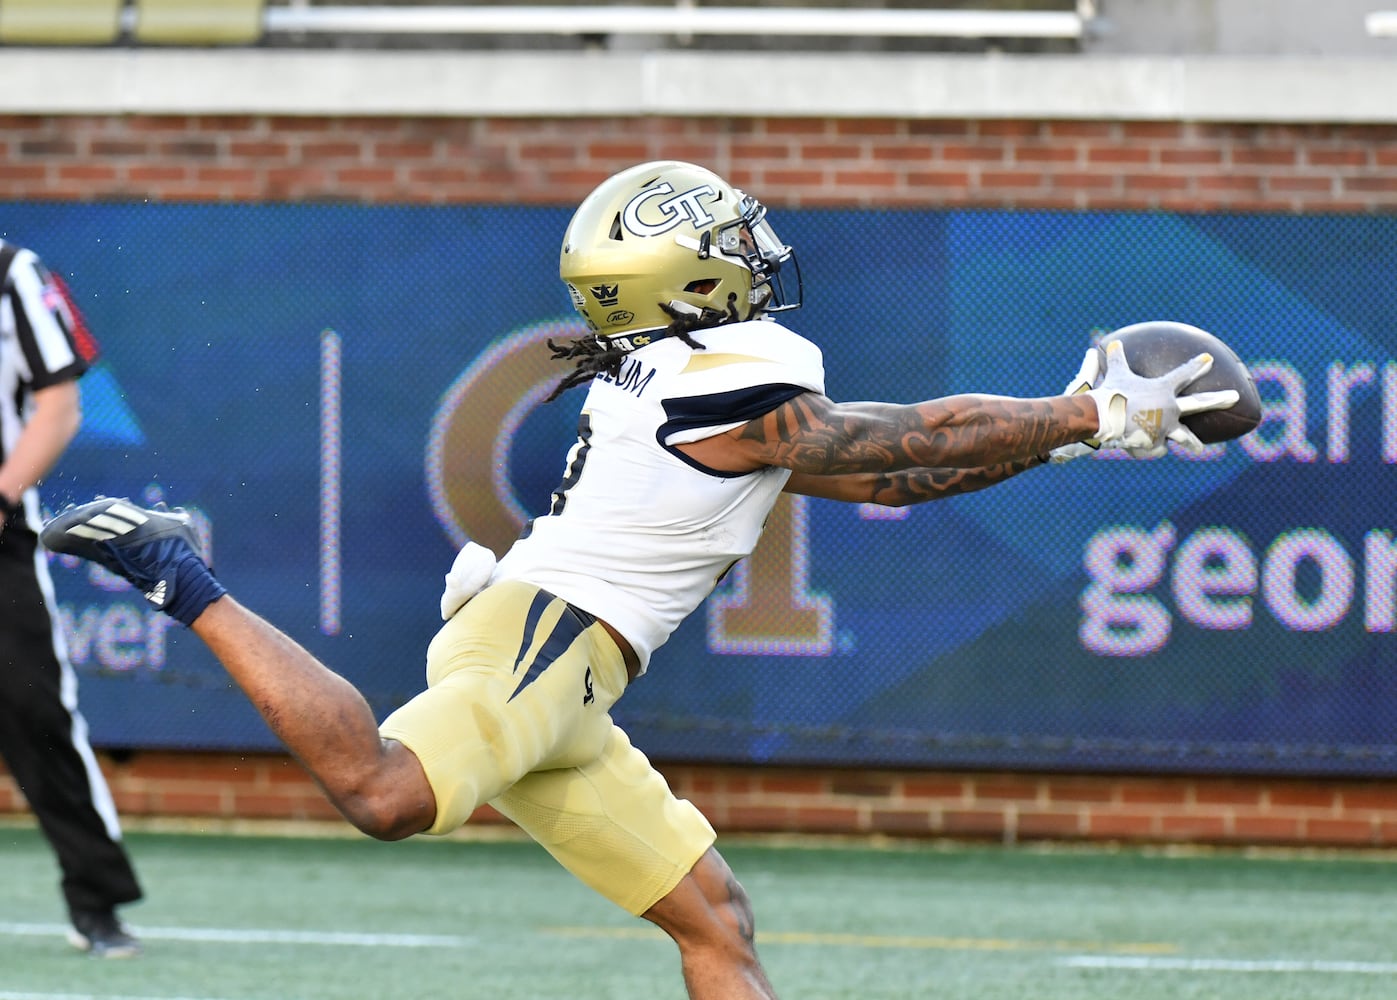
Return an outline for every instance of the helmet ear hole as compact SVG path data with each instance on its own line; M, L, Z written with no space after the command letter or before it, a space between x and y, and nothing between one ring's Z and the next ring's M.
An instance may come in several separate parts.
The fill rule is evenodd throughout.
M707 294L712 292L717 287L719 280L715 278L705 278L692 281L687 284L684 289L687 292L701 294Z

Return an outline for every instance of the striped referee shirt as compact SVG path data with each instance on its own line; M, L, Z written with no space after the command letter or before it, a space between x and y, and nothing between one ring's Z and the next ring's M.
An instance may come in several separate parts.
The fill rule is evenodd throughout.
M0 241L0 261L13 255L0 290L0 464L10 454L31 411L34 391L80 377L96 358L96 344L68 299L65 287L32 251Z

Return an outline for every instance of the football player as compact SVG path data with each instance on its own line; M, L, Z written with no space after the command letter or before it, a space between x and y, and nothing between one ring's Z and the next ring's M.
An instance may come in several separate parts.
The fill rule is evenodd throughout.
M563 238L559 272L591 332L553 350L574 365L555 390L587 384L577 436L551 504L496 563L493 552L468 544L449 573L441 610L446 621L427 649L427 688L378 725L362 696L280 631L229 597L200 558L186 517L108 498L62 512L44 530L49 547L93 559L129 580L202 639L350 823L383 840L454 831L487 801L519 825L587 885L667 932L677 944L689 997L725 1000L775 996L755 951L752 904L714 845L713 827L693 805L680 799L607 714L682 620L696 609L734 562L750 554L781 491L893 506L989 487L1089 440L1148 450L1181 434L1180 414L1229 404L1226 394L1179 395L1209 364L1200 356L1164 378L1140 379L1116 356L1103 375L1084 373L1082 392L1033 399L964 394L912 404L836 402L826 394L820 348L778 321L801 302L795 252L776 237L762 204L703 167L672 161L639 165L607 179L580 205Z

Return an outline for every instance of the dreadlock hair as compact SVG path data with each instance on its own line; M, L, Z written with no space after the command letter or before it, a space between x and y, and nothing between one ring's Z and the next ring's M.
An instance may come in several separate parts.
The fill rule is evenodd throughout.
M557 383L544 402L551 402L572 387L590 381L601 373L616 379L628 350L610 345L593 332L560 344L556 343L550 338L547 342L553 360L576 360L575 368ZM694 331L710 328L739 320L735 294L729 294L725 312L705 307L699 313L681 312L664 302L658 305L672 320L659 337L676 337L693 349L704 350L704 346L689 335Z

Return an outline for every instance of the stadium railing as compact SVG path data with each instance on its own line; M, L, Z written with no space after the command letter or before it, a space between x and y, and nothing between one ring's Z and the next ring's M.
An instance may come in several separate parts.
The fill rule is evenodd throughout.
M669 5L396 5L356 6L314 5L300 1L278 6L261 0L123 0L0 0L0 44L101 45L124 40L153 45L234 45L255 43L269 36L458 35L568 35L575 36L660 35L685 39L700 35L789 36L820 37L1082 39L1095 15L1095 0L1078 0L1074 10L793 7L701 7L688 0Z

